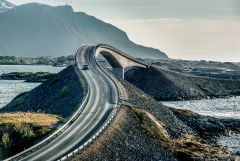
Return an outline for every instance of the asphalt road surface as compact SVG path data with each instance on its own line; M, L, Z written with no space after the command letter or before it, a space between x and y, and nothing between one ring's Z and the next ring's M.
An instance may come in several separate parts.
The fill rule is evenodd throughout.
M82 45L79 49L76 54L77 60L76 64L81 71L85 77L88 83L90 91L90 96L88 101L82 113L71 126L60 135L52 141L40 149L32 153L21 160L25 161L29 160L34 161L39 161L56 160L67 154L78 147L82 145L101 129L112 115L113 113L113 109L117 107L118 97L117 89L112 81L99 67L96 63L95 56L95 51L93 46ZM87 64L89 66L89 70L82 70L82 67Z

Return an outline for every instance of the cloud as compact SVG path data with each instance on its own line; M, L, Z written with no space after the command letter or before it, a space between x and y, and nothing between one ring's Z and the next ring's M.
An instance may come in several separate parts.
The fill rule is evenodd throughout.
M213 18L224 19L228 18L235 19L240 18L240 10L239 8L240 4L239 0L202 0L198 1L192 0L130 0L132 1L126 0L71 0L11 0L12 2L17 4L21 4L34 1L53 5L64 4L68 3L74 7L78 11L84 11L90 14L92 14L98 17L109 18L139 19L168 18Z
M126 31L130 37L133 41L138 43L157 48L167 53L170 57L180 59L204 60L205 59L209 60L226 61L236 61L240 62L240 51L239 40L240 34L239 30L240 26L240 20L220 20L198 19L191 20L181 19L153 19L149 20L106 20Z

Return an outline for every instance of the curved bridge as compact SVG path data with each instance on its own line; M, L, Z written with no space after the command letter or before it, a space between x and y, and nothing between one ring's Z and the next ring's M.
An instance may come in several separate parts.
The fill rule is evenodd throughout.
M139 67L148 68L148 65L145 64L126 54L111 46L104 44L100 44L96 47L95 54L96 52L96 57L100 54L107 60L112 67L113 69L113 73L120 77L120 78L124 79L124 69L130 67Z
M96 60L97 55L102 54L114 68L120 68L122 69L133 66L147 67L147 65L142 63L110 46L101 44L95 47L87 45L83 45L77 50L75 58L75 65L78 70L77 71L83 74L88 84L88 93L84 102L66 124L55 132L50 136L39 143L28 149L6 160L41 161L64 160L74 154L79 152L90 143L93 142L110 123L114 118L119 106L119 98L121 93L118 86L116 79L100 66ZM82 67L86 64L88 64L90 70L82 70Z

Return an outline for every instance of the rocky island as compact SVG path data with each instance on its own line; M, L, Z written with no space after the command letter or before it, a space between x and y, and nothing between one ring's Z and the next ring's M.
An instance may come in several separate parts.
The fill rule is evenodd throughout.
M68 66L74 64L74 56L72 55L68 55L70 56L51 57L26 57L8 56L0 56L0 65L44 65L61 66Z
M3 74L0 76L0 80L25 80L25 82L37 82L41 83L46 81L54 77L55 77L56 74L51 73L47 72L35 72L37 73L29 72L14 72L10 73Z

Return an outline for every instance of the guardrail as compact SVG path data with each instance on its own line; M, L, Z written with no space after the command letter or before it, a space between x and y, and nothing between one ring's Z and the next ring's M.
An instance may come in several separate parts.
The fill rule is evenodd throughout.
M96 139L108 126L114 119L119 108L115 109L107 123L97 132L94 136L82 145L76 149L64 156L57 161L64 161L71 157L75 154L77 154L82 150L88 146L95 140L96 140Z
M95 135L82 145L76 149L59 159L58 161L64 161L73 156L73 155L78 153L85 148L97 138L108 126L114 119L116 116L116 114L120 108L118 108L119 106L119 104L117 104L117 108L114 109L112 113L110 118L108 120L103 126ZM100 69L110 78L116 87L117 91L117 96L121 98L123 95L122 91L118 89L119 85L116 79L117 78L115 78L104 68L100 65L98 63L94 57L95 62ZM95 47L94 49L94 53L96 53L96 49L99 47Z
M44 146L53 140L58 136L64 132L80 115L84 109L89 99L90 93L90 89L88 84L87 86L87 94L77 111L74 114L69 120L66 124L63 125L63 126L48 137L35 145L31 147L26 150L22 151L22 152L7 159L5 160L8 161L15 161L19 160L36 151ZM77 58L76 60L78 50L77 50L75 58L75 63L77 63ZM83 78L87 83L87 81L84 76ZM79 72L81 72L78 67Z

